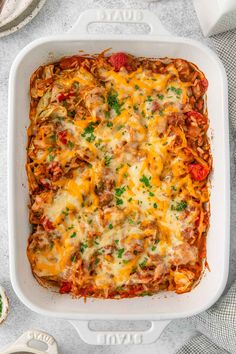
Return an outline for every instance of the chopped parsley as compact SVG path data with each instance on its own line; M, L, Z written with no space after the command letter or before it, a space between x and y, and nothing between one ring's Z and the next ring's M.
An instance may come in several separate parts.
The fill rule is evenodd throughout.
M126 190L125 186L124 186L120 188L116 188L115 191L115 193L116 197L120 197L125 191Z
M175 186L171 186L171 188L173 191L177 191L177 188Z
M72 225L68 227L67 226L67 230L69 230L73 229L74 226Z
M152 296L153 294L152 293L148 291L145 291L137 295L141 297L146 296Z
M156 246L152 246L151 250L154 251L156 250Z
M63 211L61 212L66 216L70 215L69 214L69 209L67 206L66 209Z
M110 111L106 111L105 114L105 118L110 118Z
M87 244L83 243L81 243L80 248L80 252L83 253L84 253L85 249L89 246Z
M153 197L154 195L154 193L153 192L149 192L149 196Z
M130 225L134 225L135 223L132 219L128 219L128 221Z
M69 140L67 144L68 144L69 148L72 149L74 148L75 144Z
M178 96L180 96L182 93L182 89L171 86L171 87L168 88L167 91L172 91L173 92Z
M128 260L123 260L123 264L127 264L131 261Z
M153 206L156 210L157 208L157 203L154 203Z
M131 196L128 200L128 202L131 202L132 201L132 197Z
M104 159L105 161L105 165L108 166L110 165L110 162L112 158L112 156L110 156L106 155Z
M117 115L119 115L121 112L121 108L123 104L120 103L118 99L118 95L115 91L115 93L110 92L107 97L107 101L109 108L114 110Z
M50 153L53 151L53 147L49 147L48 150L49 154Z
M74 118L76 113L74 109L73 111L68 111L68 116Z
M113 124L110 120L107 124L108 127L112 127L113 125Z
M110 223L108 226L109 229L113 229L113 225Z
M95 263L96 266L100 261L100 259L98 258L96 258Z
M143 261L140 263L139 264L140 268L142 269L146 266L148 258L146 256Z
M124 252L125 249L123 248L119 249L118 250L118 258L122 258L122 256Z
M144 183L145 185L145 186L150 188L151 186L150 181L149 180L151 177L148 179L144 174L140 180L140 182Z
M157 97L161 100L163 100L164 99L164 95L160 94L158 94Z
M178 203L177 202L176 206L172 205L171 208L171 210L182 211L186 209L187 207L187 203L186 201L182 201Z
M135 88L137 90L141 89L140 88L136 83Z
M75 262L77 258L76 255L74 255L71 257L71 261L74 262Z
M153 100L151 96L148 96L147 99L148 102L152 102Z
M52 162L55 158L55 156L51 154L50 153L48 157L50 162Z
M57 137L57 135L56 134L52 134L49 138L54 142L56 141Z
M116 198L116 205L122 205L123 204L123 200L119 198Z
M116 242L114 243L118 244L119 240L117 239L113 241Z
M176 211L182 211L186 209L187 207L187 202L186 201L182 201L178 203L176 207Z
M76 237L77 233L75 232L73 232L70 236L70 238L72 238Z
M124 290L124 286L117 286L116 289L117 291L121 291Z
M96 138L97 137L93 134L94 132L94 128L95 124L94 122L90 122L86 128L85 128L83 133L80 135L83 137L85 137L88 142L91 142L95 140Z

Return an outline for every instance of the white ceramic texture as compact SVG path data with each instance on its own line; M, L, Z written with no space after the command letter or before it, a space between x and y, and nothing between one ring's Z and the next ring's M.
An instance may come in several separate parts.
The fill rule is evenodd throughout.
M91 10L85 14L82 14L70 34L41 39L35 41L22 50L15 60L11 70L9 85L9 201L10 272L12 284L16 293L24 304L34 311L45 315L75 320L106 319L133 320L167 320L189 316L204 310L213 304L221 294L226 284L228 271L229 253L229 157L228 130L227 87L225 71L217 56L208 48L193 40L173 37L166 33L155 16L151 13L139 10ZM190 293L179 295L172 293L161 293L152 297L118 300L94 300L88 299L85 304L83 299L77 300L51 292L39 286L33 277L25 253L30 228L28 224L28 197L27 182L25 170L25 148L27 139L25 128L28 124L29 99L28 92L29 78L32 72L41 64L56 60L62 56L76 53L81 49L89 53L96 53L111 46L113 51L126 51L132 54L150 57L158 56L179 57L192 61L199 66L209 80L208 101L208 106L210 121L210 134L214 164L212 180L211 205L211 225L207 239L208 259L212 272L207 272L198 286ZM119 344L120 340L128 344L134 343L138 344L154 341L158 336L166 323L152 323L151 331L141 332L141 340L136 331L129 337L121 331L120 336L111 337L111 332L105 332L105 337L90 331L86 322L75 322L73 323L87 342L95 344ZM151 28L151 35L92 35L87 33L87 24L93 21L98 22L120 21L125 22L146 22L147 20ZM221 241L216 243L216 235L220 235ZM156 331L156 338L152 333Z
M22 334L14 343L7 346L3 349L1 350L1 354L10 354L19 353L19 354L23 352L25 353L38 354L58 354L58 351L57 344L54 338L49 334L42 331L36 330L31 330ZM40 344L42 347L42 343L44 348L40 348Z

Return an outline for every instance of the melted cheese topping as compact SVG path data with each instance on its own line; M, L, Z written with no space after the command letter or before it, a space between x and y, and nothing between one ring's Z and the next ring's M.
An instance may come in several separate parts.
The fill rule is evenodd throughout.
M72 119L67 115L61 118L54 117L61 132L66 132L66 142L57 137L57 145L52 148L43 146L42 142L37 151L35 162L39 163L55 164L59 163L65 169L68 164L77 159L86 163L77 163L72 172L54 183L58 188L53 193L53 197L41 205L42 216L53 226L46 235L40 231L47 240L34 251L30 249L29 256L33 269L37 276L52 279L68 279L79 288L91 287L106 294L109 289L115 291L123 287L147 284L150 279L165 279L168 274L176 284L184 288L186 278L190 279L191 275L172 270L173 266L194 265L198 258L198 251L196 246L189 247L185 234L194 232L196 219L207 197L199 188L199 183L192 180L186 168L187 155L185 149L187 144L184 132L179 126L171 130L166 126L169 113L179 112L184 104L188 103L188 91L189 84L181 81L174 64L170 64L165 74L153 73L142 67L130 73L123 69L118 72L102 67L98 69L101 83L100 87L93 75L83 68L58 78L55 82L52 90L54 98L59 89L70 90L73 84L77 82L80 97L86 110L84 115L78 115L78 119ZM47 111L56 103L47 101ZM66 107L70 105L71 96Z

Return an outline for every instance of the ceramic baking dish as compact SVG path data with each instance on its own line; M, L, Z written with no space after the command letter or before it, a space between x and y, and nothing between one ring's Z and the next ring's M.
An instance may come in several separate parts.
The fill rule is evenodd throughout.
M227 280L229 257L230 184L229 161L227 82L225 71L218 57L208 48L194 40L173 37L164 29L158 19L149 11L131 10L88 10L81 15L70 33L36 40L21 51L13 63L10 75L9 90L9 225L10 251L10 270L12 284L16 293L23 303L32 310L44 315L72 320L84 340L90 344L149 343L156 339L169 320L193 315L210 307L221 295ZM207 271L198 286L189 293L179 295L169 292L164 292L151 297L116 300L88 299L85 304L83 299L73 299L69 296L57 294L41 287L33 277L26 254L27 241L30 231L28 219L28 189L25 169L27 136L26 129L29 123L29 80L32 73L37 67L65 56L75 54L81 49L88 53L97 53L109 47L114 51L126 51L137 56L184 58L196 64L205 74L209 82L208 97L208 107L210 122L210 136L214 165L212 176L211 203L211 222L207 240L208 260L211 271ZM88 33L88 25L93 22L112 22L149 23L150 33L146 35L100 35ZM147 332L96 332L90 331L87 320L152 320L152 327Z

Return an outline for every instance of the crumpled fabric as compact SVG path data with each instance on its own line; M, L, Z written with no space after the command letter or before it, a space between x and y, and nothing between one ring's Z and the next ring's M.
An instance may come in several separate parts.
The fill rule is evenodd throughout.
M223 354L227 353L236 354L236 330L235 332L236 324L236 281L235 281L226 295L221 298L217 303L208 310L198 315L192 317L191 320L194 324L196 328L201 334L191 339L178 350L177 354Z

